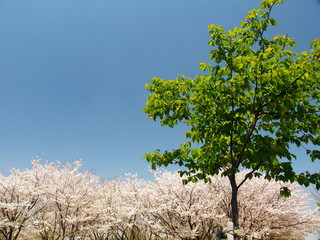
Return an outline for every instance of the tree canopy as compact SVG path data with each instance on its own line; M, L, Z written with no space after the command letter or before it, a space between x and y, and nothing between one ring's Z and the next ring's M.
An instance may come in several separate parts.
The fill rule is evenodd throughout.
M238 225L237 191L245 181L264 172L265 179L289 182L295 182L307 186L311 183L320 188L320 173L312 173L308 172L298 173L292 168L292 162L296 157L289 147L294 146L305 149L312 162L320 159L320 151L315 149L320 143L319 88L320 84L320 39L313 40L310 51L297 52L293 51L296 44L294 40L286 35L278 35L268 39L266 35L268 28L278 23L271 16L272 9L283 2L282 0L262 0L260 8L249 11L245 19L239 26L227 31L220 25L210 25L208 29L211 39L208 44L213 47L210 53L211 63L200 63L200 68L205 74L196 76L192 79L182 75L173 81L155 78L146 87L150 93L144 111L150 119L160 120L161 125L172 127L178 124L184 124L189 127L185 134L186 140L177 149L162 152L158 149L151 153L146 153L145 158L152 163L153 168L175 164L185 167L180 173L188 176L187 181L209 180L208 176L221 174L229 178L232 190L232 200L233 222ZM235 175L242 169L251 169L242 180L236 181ZM289 196L291 191L285 187L281 189L282 195Z

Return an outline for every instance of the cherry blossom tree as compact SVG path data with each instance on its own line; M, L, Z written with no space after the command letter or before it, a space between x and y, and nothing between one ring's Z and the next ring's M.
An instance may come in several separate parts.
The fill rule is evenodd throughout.
M156 171L154 174L154 182L150 184L149 188L150 192L148 202L148 215L153 224L154 231L166 236L167 238L180 239L184 239L184 240L197 238L202 239L212 239L214 235L214 229L224 216L224 213L218 208L219 204L223 197L219 191L208 184L201 182L184 185L181 180L182 180L178 173L174 173L166 171Z
M219 224L224 226L232 219L232 215L230 203L230 193L231 189L226 178L217 176L211 177L211 183L200 182L183 185L182 180L178 173L173 173L165 171L156 171L154 174L155 181L150 184L149 191L150 189L148 211L149 221L154 221L153 227L155 232L160 232L164 236L171 239L212 239L215 235L215 227ZM246 182L239 193L239 208L241 215L239 221L244 230L243 239L301 239L310 232L320 228L320 218L317 213L317 209L311 208L311 201L310 194L303 188L297 184L285 184L281 182L272 181L270 182L265 179L253 177L251 181ZM279 193L282 187L288 187L291 191L293 195L289 198L281 197ZM238 176L238 182L249 172L243 171Z
M143 240L178 239L182 240L197 239L205 240L214 239L216 234L215 229L218 224L225 226L231 219L230 193L231 189L226 178L218 176L211 177L211 183L201 182L182 184L183 180L177 172L159 171L153 171L154 178L151 182L130 174L108 181L102 181L95 175L90 172L80 172L81 162L63 164L56 162L41 164L39 160L33 160L31 170L12 170L8 176L0 175L0 238L8 240L22 239L63 240L67 239L126 240ZM250 181L244 182L239 193L239 207L240 215L239 222L243 228L243 239L260 239L269 240L302 239L308 232L312 232L320 228L320 221L319 212L316 207L312 208L310 193L298 185L272 181L253 177ZM288 198L281 197L279 193L283 187L289 188L293 195ZM237 181L246 176L248 172L244 171L239 173Z
M91 226L93 239L117 239L121 240L128 239L154 239L155 236L148 225L147 217L148 215L148 209L144 206L147 198L146 191L151 184L147 181L142 179L138 179L136 175L127 174L127 175L102 183L99 188L100 196L99 206L101 214L99 222Z
M40 200L43 193L43 189L41 183L45 176L36 169L27 170L21 171L22 170L13 169L10 175L6 176L1 175L0 178L0 235L7 240L14 240L18 238L24 228L29 227L29 219L36 214L42 209L41 200Z
M313 208L312 199L310 194L307 190L296 183L291 184L273 181L267 181L266 179L254 177L251 181L244 183L239 193L239 207L240 215L239 222L244 230L245 239L262 239L266 240L271 239L303 239L308 233L319 229L320 225L320 216L317 212L317 208ZM212 180L212 184L223 192L224 197L222 202L220 202L220 206L226 214L226 218L223 223L224 224L231 219L230 192L231 191L226 178L214 177ZM291 191L291 197L287 198L280 196L279 190L287 186ZM243 170L238 176L238 181L245 177L248 172Z
M96 190L99 182L99 178L90 172L79 172L79 169L82 164L78 160L73 164L66 164L63 166L60 162L48 163L41 165L37 162L34 168L40 168L45 172L47 177L42 183L46 190L41 198L44 203L44 206L40 212L33 217L33 227L43 240L53 239L74 239L77 237L86 235L90 224L92 224L98 216L99 214L95 209L97 199Z

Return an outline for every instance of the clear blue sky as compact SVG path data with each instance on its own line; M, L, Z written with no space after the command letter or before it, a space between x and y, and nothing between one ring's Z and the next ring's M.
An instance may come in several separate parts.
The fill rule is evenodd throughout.
M35 156L39 156L44 160L68 162L83 159L85 169L94 169L98 175L108 178L127 172L135 172L143 176L148 176L147 162L141 158L147 152L152 152L155 148L166 149L176 148L183 140L184 135L181 129L161 128L158 123L148 120L142 112L148 94L143 86L155 76L174 79L179 73L192 77L198 73L198 63L208 60L209 49L207 45L208 38L207 25L212 24L219 24L228 29L238 25L243 19L248 11L259 6L259 0L85 0L0 0L0 171L5 172L12 168L23 168L30 167L30 160ZM298 44L298 50L308 49L311 41L316 37L320 37L320 0L286 0L284 4L274 10L274 15L279 24L270 34L286 34L295 38ZM303 161L303 155L298 152L301 157L297 169L314 168Z

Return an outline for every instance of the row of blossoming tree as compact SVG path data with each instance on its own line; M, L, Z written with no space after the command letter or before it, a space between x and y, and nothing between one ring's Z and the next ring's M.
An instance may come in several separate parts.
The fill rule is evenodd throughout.
M42 164L39 160L33 160L31 169L21 170L13 169L9 175L0 177L0 238L8 240L15 239L38 239L47 240L70 239L116 239L120 240L131 239L215 239L215 229L218 224L224 225L231 219L230 196L230 188L226 179L219 177L212 177L212 183L200 182L183 185L179 174L165 171L155 171L153 181L144 180L129 174L119 178L107 181L103 181L93 173L79 171L80 162L63 165L59 162L46 163ZM311 207L309 195L305 190L295 184L285 185L292 190L292 196L288 198L280 197L279 191L284 185L280 182L270 182L261 178L254 178L253 181L245 183L239 194L240 222L244 230L244 239L300 239L310 231L317 229L320 221L318 209Z

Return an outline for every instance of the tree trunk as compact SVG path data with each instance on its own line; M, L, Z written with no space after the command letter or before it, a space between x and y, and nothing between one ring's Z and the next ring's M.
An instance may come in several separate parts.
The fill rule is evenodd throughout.
M239 227L239 221L238 223L239 217L238 200L238 189L236 181L235 174L231 174L233 175L229 176L229 180L231 185L231 188L232 192L230 205L231 205L232 220L234 227L234 229L238 229ZM235 237L234 240L239 239Z

